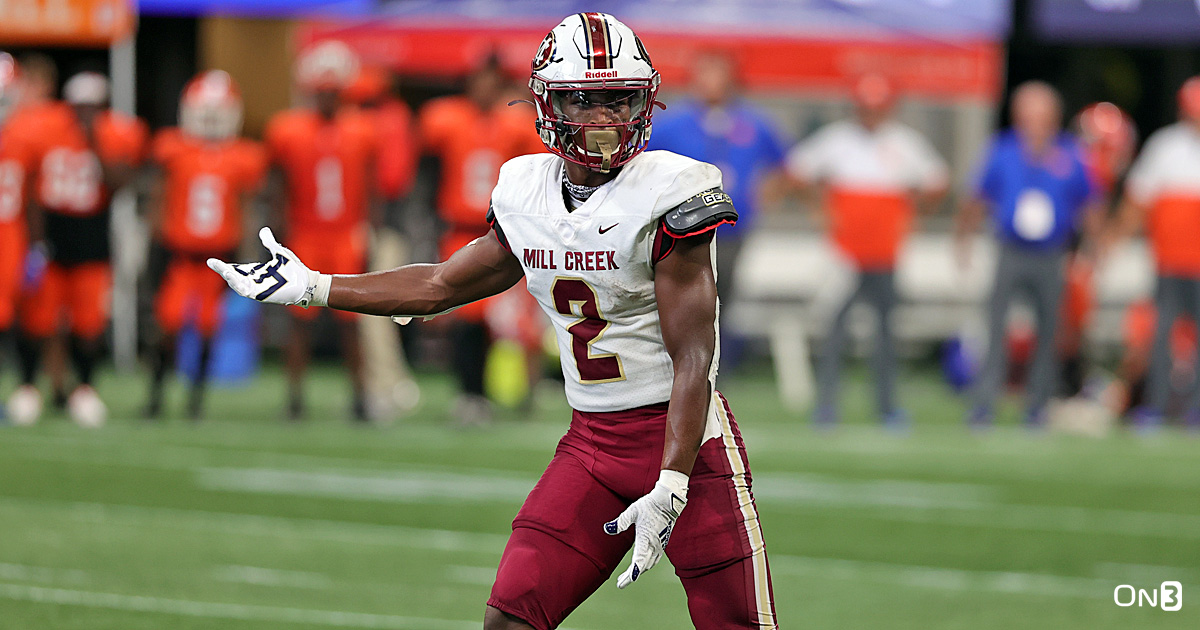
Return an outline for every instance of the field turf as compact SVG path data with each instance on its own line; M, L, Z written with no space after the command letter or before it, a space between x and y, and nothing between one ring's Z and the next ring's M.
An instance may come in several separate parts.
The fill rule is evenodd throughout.
M477 628L512 517L566 428L567 408L561 394L549 390L532 418L508 412L489 430L449 429L450 383L443 375L422 375L423 403L414 413L389 427L357 428L347 425L345 385L335 368L322 367L312 379L313 416L300 427L282 423L283 375L272 367L250 388L213 391L208 420L196 427L175 416L153 425L136 418L146 389L143 376L104 375L100 388L114 415L108 428L87 432L56 416L30 428L0 427L0 630L286 629L357 628L437 630ZM904 397L917 424L910 437L892 437L869 424L865 379L851 379L847 425L830 435L815 434L801 417L780 410L766 374L749 375L723 386L746 436L771 561L781 629L1061 629L1200 628L1200 439L1172 431L1144 440L1122 433L1102 440L1025 433L1010 413L990 435L972 436L961 427L962 404L930 375L916 372L903 382ZM614 578L567 620L566 627L591 630L689 628L682 590L665 562L628 590L617 591ZM1113 588L1122 583L1150 590L1166 579L1183 582L1182 612L1114 605ZM182 407L182 392L175 391L169 402ZM0 393L12 390L10 371Z

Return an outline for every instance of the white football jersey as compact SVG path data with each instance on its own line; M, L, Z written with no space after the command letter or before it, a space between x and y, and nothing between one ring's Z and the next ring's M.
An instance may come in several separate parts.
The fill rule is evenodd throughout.
M1175 196L1191 198L1200 197L1200 146L1200 134L1191 125L1184 123L1175 123L1159 130L1150 136L1128 174L1126 188L1129 195L1137 202L1148 205L1152 204L1161 196Z
M564 160L551 154L526 155L509 161L502 168L492 199L492 210L512 252L523 265L529 292L537 299L555 327L568 399L575 410L595 412L624 410L670 400L674 369L662 339L654 279L653 246L661 218L670 210L699 193L722 185L717 167L665 151L647 151L634 158L578 208L568 213L562 190ZM715 355L709 378L715 380L717 359Z

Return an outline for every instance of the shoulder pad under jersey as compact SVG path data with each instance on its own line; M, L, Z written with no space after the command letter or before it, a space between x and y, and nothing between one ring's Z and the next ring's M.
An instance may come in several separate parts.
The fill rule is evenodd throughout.
M738 220L738 214L729 195L719 188L711 188L689 198L665 214L663 218L663 225L670 234L680 238L702 233L725 223L733 224Z

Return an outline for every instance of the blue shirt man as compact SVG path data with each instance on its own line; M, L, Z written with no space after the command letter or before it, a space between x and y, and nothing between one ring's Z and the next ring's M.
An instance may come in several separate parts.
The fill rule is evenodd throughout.
M1033 157L1018 134L1012 130L1000 133L993 142L976 188L976 196L991 205L994 225L998 239L1005 244L1046 251L1066 248L1081 227L1083 211L1097 190L1089 176L1076 138L1064 133L1058 135L1043 155Z
M989 210L1000 246L995 276L987 306L988 350L973 393L973 407L967 419L973 429L984 429L991 424L1006 369L1006 319L1011 300L1023 295L1029 300L1036 316L1036 343L1027 380L1026 427L1039 428L1045 421L1046 405L1055 388L1057 378L1054 337L1060 316L1067 252L1076 234L1083 228L1097 189L1086 170L1077 141L1062 132L1062 102L1057 90L1044 82L1030 81L1015 88L1012 98L1013 130L1001 133L993 142L972 198L965 204L956 229L962 260L966 262L968 236Z
M743 238L755 226L759 197L768 178L780 178L786 151L765 116L756 109L735 97L737 69L735 61L730 55L715 51L699 54L694 61L692 83L694 99L671 103L668 109L656 117L648 148L671 151L716 165L722 173L722 189L730 195L739 215L738 224L719 227L716 260L718 294L724 304L736 302L736 285L733 281ZM744 344L737 332L723 323L721 334L721 358L727 374L739 362Z
M763 176L781 167L786 152L769 122L761 112L739 100L711 107L694 99L673 104L656 119L648 148L667 150L716 165L722 172L723 190L730 195L739 213L739 223L721 227L724 234L743 233L755 223L759 189Z

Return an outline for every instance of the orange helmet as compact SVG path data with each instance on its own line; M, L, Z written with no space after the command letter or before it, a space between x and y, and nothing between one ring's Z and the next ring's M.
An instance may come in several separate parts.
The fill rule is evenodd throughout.
M1178 98L1179 108L1181 116L1191 119L1200 119L1200 75L1189 78L1185 81L1178 92Z
M188 83L181 98L179 119L182 130L188 135L207 140L224 140L236 137L240 133L243 117L243 102L236 84L226 72L219 70L209 70L198 75Z
M299 55L296 61L295 76L298 85L306 91L329 90L345 90L359 75L360 62L357 54L345 43L335 40L327 40L308 48Z
M0 52L0 123L3 123L11 112L17 100L18 69L14 58L8 52Z
M362 104L374 102L383 98L389 91L390 78L387 70L377 66L366 66L361 69L356 79L344 90L343 98L350 103Z
M1107 186L1111 186L1128 167L1132 159L1137 141L1137 130L1132 118L1117 106L1109 102L1099 102L1087 106L1076 116L1074 124L1086 154L1089 165L1094 175Z

